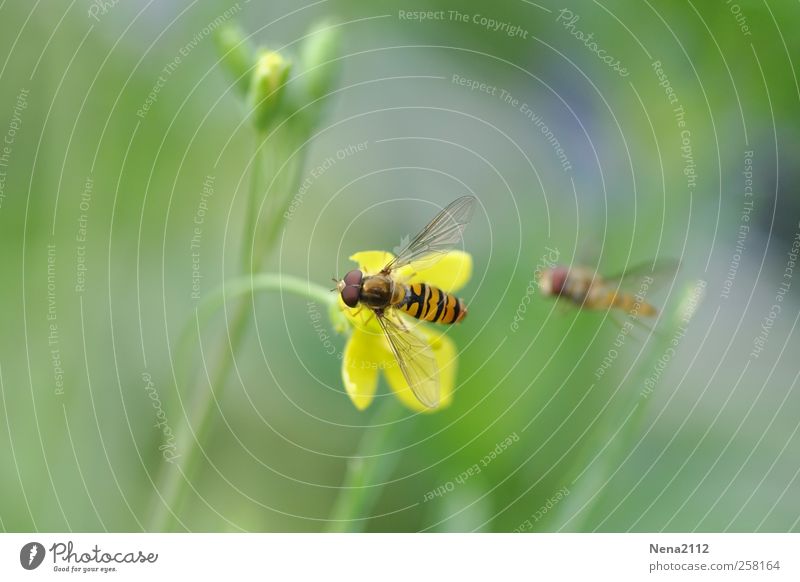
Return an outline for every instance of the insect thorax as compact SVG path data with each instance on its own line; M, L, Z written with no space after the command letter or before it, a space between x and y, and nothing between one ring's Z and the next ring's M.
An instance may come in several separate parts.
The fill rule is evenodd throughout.
M379 274L365 277L362 284L360 301L372 309L382 309L392 305L393 296L395 292L396 287L400 287L388 276Z

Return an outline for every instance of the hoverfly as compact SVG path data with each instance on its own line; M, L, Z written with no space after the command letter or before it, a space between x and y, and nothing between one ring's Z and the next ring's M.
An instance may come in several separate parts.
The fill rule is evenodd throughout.
M367 274L357 269L349 271L336 287L345 305L351 308L362 307L371 310L379 323L401 371L414 395L425 407L434 408L439 405L440 391L438 367L430 346L407 326L397 314L399 312L420 320L448 325L459 322L467 315L467 308L463 300L426 283L407 284L399 279L395 271L408 265L428 268L461 241L463 230L472 218L476 197L464 196L450 203L391 260L376 274Z
M592 269L559 265L546 268L539 274L538 286L543 295L564 298L584 309L597 310L617 309L639 317L651 317L657 315L658 310L644 298L658 282L662 282L675 272L679 266L677 261L670 259L664 259L659 261L639 264L615 276L603 277Z

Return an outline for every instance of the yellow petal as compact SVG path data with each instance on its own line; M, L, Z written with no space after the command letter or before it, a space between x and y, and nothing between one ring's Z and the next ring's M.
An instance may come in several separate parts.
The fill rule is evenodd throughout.
M439 372L441 387L441 399L440 408L449 406L452 401L456 378L458 359L458 355L455 344L449 337L442 332L436 338L431 340L431 344L439 368Z
M423 260L416 264L408 265L398 270L398 275L409 283L421 282L437 287L446 292L452 293L462 289L471 277L473 264L471 254L458 250L448 252L437 261L429 266L424 265L427 261Z
M366 409L372 401L377 387L379 362L375 358L375 346L380 347L380 343L375 339L381 337L372 335L356 327L345 348L342 369L342 376L345 389L356 407L360 410Z
M339 296L339 306L347 319L354 327L370 334L381 334L382 330L372 310L367 307L360 305L354 308L348 308Z
M398 365L392 365L384 367L384 373L390 386L400 401L405 405L415 411L430 413L441 409L449 405L452 401L457 365L457 354L455 346L452 340L441 332L431 332L426 329L425 333L432 348L439 370L440 392L440 402L437 408L429 408L420 403L409 387L407 382Z
M366 274L373 274L378 273L382 270L384 266L394 258L394 254L384 251L361 251L348 258L358 264L360 269Z

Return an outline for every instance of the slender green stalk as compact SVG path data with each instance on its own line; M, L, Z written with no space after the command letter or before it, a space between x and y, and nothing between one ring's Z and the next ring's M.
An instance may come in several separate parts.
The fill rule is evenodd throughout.
M364 432L357 454L349 460L344 481L335 503L326 529L330 532L358 532L363 530L369 518L369 514L380 496L382 485L391 477L401 457L399 452L385 453L398 439L401 427L408 427L409 422L397 423L402 419L404 412L401 406L395 400L387 400L380 403L372 421L372 426Z
M336 297L328 289L297 277L275 273L260 273L250 276L244 276L229 280L223 285L206 295L196 309L198 327L202 328L215 313L219 311L226 301L242 298L249 301L250 296L259 292L280 291L308 298L323 304L331 304ZM196 334L196 326L190 325L184 329L184 335L181 339L181 345Z
M241 298L237 303L229 327L228 342L223 342L222 350L216 370L208 387L197 385L192 393L187 415L188 421L183 432L183 443L177 441L178 450L186 451L181 464L170 472L170 488L164 494L170 505L170 509L176 511L180 510L189 491L187 480L191 480L196 473L200 458L205 455L202 448L214 423L214 404L223 389L233 364L235 355L240 347L246 332L249 319L250 303L246 298ZM166 515L167 521L162 524L162 531L171 530L169 516Z
M207 387L201 375L189 396L185 424L176 431L176 449L180 455L171 463L163 463L158 487L162 500L158 499L152 512L151 527L152 531L166 531L172 529L175 512L180 511L201 457L203 443L213 426L215 404L225 386L236 356L246 334L252 309L250 294L260 286L264 290L283 290L326 302L330 302L330 294L326 292L324 296L309 283L278 275L254 275L277 239L277 232L266 233L267 244L253 244L258 226L258 211L262 185L261 166L267 161L270 169L280 167L282 152L293 152L292 147L280 148L263 142L263 135L259 134L251 177L246 220L241 251L243 271L249 275L230 283L236 299L229 322L227 341L222 343L211 378L211 385ZM285 189L279 188L285 184L273 185L270 195L278 203L269 205L270 219L267 228L278 231L282 223L282 204L288 204L299 183L299 169L303 167L302 158L292 164ZM224 304L223 294L219 291L198 307L198 315L203 321L191 322L191 331L197 334L197 326L208 320L216 309ZM261 146L267 147L268 155L264 161L261 155Z
M242 267L242 272L247 273L253 273L258 263L250 255L250 249L255 247L253 243L258 224L259 196L259 192L262 185L262 165L264 162L262 154L262 148L266 147L266 140L264 135L260 131L258 133L253 162L253 166L250 179L250 191L248 197L248 201L247 210L245 218L245 226L243 242L241 251Z
M215 403L225 386L236 356L246 334L252 309L251 293L261 290L279 290L299 294L333 306L331 295L305 282L278 275L256 275L278 239L284 215L299 185L300 171L304 165L306 149L302 147L296 155L295 148L306 141L319 120L320 105L314 104L332 91L337 69L340 33L338 27L326 22L317 26L301 49L300 58L301 68L294 84L288 84L293 62L283 53L266 50L253 51L241 29L230 23L218 30L215 36L222 63L246 101L257 138L243 229L241 268L245 277L227 283L224 291L215 292L198 306L194 319L181 336L178 352L179 363L195 333L199 336L210 317L231 298L236 300L227 329L227 342L221 342L208 389L202 375L187 397L186 422L177 430L176 443L179 456L162 465L157 488L160 495L151 514L151 529L156 532L170 529L191 484L207 434L212 430ZM264 214L260 213L262 188L269 184ZM269 183L261 178L264 164L268 170ZM193 380L177 380L179 390ZM289 87L302 88L289 94Z

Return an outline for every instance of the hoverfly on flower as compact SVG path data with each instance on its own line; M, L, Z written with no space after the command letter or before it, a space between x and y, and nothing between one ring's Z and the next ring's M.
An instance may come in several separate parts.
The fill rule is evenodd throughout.
M679 263L672 259L663 259L658 261L640 264L626 270L620 274L604 277L594 270L584 267L558 265L544 269L539 276L538 285L543 295L563 298L583 309L596 310L605 310L614 309L639 317L651 317L657 315L658 311L645 297L656 285L669 279L678 269Z
M381 268L366 272L361 268L352 270L336 283L342 302L354 316L366 309L370 321L358 323L366 329L371 320L376 320L405 382L417 401L425 408L432 409L439 407L442 395L439 366L434 350L442 344L442 338L433 338L431 334L413 329L400 314L431 323L450 324L460 322L467 315L467 308L463 300L435 285L419 279L423 274L436 272L438 263L449 256L459 259L452 264L462 264L464 273L456 273L456 279L467 276L472 264L452 249L461 241L463 230L472 218L476 198L465 195L447 206L394 257L386 253L386 261ZM372 257L373 253L360 253L354 257Z

